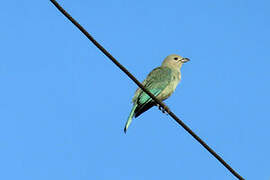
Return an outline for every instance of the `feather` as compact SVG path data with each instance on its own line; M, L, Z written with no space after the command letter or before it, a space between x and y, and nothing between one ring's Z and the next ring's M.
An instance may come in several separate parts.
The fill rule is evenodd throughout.
M135 104L132 109L129 116L124 129L125 134L127 130L132 121L133 115L134 117L134 112L137 106L137 104Z

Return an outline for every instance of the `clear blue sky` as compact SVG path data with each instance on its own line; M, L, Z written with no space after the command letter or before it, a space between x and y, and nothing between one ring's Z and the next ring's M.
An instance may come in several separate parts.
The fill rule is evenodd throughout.
M222 180L235 179L230 173L170 117L163 114L155 107L133 121L127 134L122 133L124 125L131 108L131 99L137 87L131 80L114 65L93 45L48 1L2 1L0 9L1 24L0 33L0 86L0 179L7 180L138 180L193 180L197 179L208 180ZM269 52L270 42L270 2L266 0L186 1L173 0L163 1L132 1L122 0L112 1L62 0L58 2L75 18L129 70L141 81L154 67L159 66L165 56L175 52L192 60L182 67L182 80L175 93L166 103L170 108L177 115L245 178L257 180L270 180L269 164L270 160L269 129L270 83L270 56Z

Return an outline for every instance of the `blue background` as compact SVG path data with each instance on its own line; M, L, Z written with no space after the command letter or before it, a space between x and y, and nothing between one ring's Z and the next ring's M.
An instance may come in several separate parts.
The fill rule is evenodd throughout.
M122 132L124 125L132 106L131 99L137 87L130 79L113 64L73 25L48 1L2 1L0 9L1 24L0 33L0 84L0 180L56 180L60 179L69 180L106 180L111 179L146 180L183 179L222 180L235 179L227 170L169 116L164 115L155 107L133 121L126 135ZM153 68L158 66L167 55L175 53L192 59L182 67L182 80L176 91L166 103L172 111L176 114L245 178L257 180L270 180L269 164L270 158L269 108L270 104L269 68L270 22L270 4L267 0L185 1L174 0L162 1L129 1L125 0L109 1L89 1L85 0L75 1L62 0L58 2L76 19L110 52L132 73L141 81Z

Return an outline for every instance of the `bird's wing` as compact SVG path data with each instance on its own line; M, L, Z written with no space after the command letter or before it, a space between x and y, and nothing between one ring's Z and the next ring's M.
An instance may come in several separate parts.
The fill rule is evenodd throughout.
M171 79L171 74L172 72L170 68L164 67L157 67L159 68L155 68L147 77L144 81L143 84L153 95L158 96L167 86L170 83ZM155 105L155 104L151 98L144 92L140 89L138 90L137 90L133 99L133 102L137 104L137 106L135 110L135 117L139 116L140 114L144 112L150 108Z

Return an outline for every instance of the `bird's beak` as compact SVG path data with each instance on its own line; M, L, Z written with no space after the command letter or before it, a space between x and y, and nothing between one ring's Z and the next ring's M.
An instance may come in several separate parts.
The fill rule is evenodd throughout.
M185 63L191 60L188 58L182 58L180 61L183 63Z

